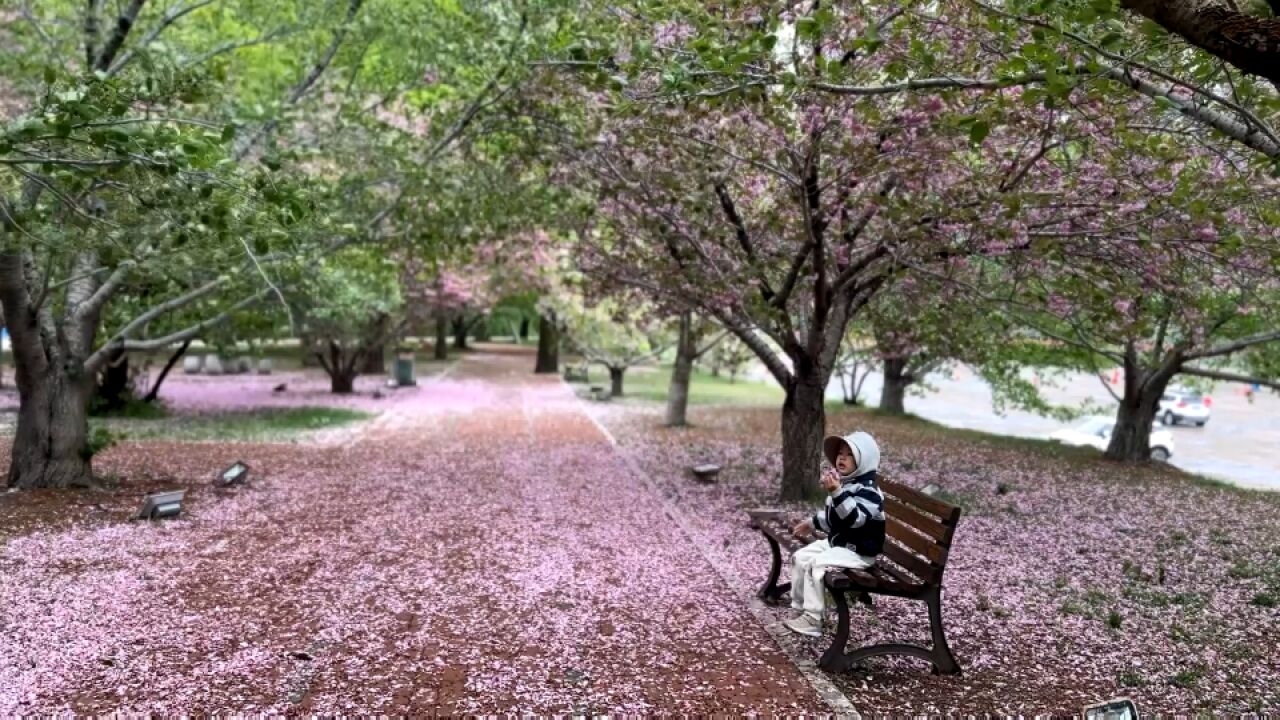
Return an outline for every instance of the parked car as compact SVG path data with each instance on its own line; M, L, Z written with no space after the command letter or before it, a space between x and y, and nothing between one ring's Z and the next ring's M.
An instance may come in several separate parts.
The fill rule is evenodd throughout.
M1076 427L1061 429L1049 435L1049 439L1076 446L1090 446L1100 450L1105 450L1110 441L1114 427L1114 418L1094 416L1088 418ZM1153 430L1150 435L1150 455L1153 460L1164 462L1172 457L1174 450L1172 434L1165 430Z
M1211 414L1210 405L1211 399L1197 392L1183 389L1169 389L1162 397L1159 403L1156 415L1165 426L1172 426L1182 422L1190 422L1201 428L1207 423Z

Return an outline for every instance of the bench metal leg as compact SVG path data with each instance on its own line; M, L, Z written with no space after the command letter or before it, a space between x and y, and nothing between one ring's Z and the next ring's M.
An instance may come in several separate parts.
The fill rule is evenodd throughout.
M926 599L928 605L933 646L933 656L932 660L936 671L941 674L959 674L961 669L950 650L946 640L942 622L941 607L941 587L937 586L930 589Z
M789 582L780 584L778 582L780 576L782 560L780 546L775 539L766 534L762 533L770 546L772 557L772 564L768 578L757 593L758 597L768 605L777 605L785 593L789 591L791 586Z
M840 672L848 670L862 660L875 656L892 654L913 656L931 662L936 674L959 674L961 669L947 645L941 621L940 588L932 588L924 598L929 608L933 645L932 649L913 644L899 643L880 644L859 648L851 652L845 652L849 637L849 604L845 593L837 591L832 592L837 608L838 624L832 643L824 653L819 663L820 667L830 672Z
M837 590L831 592L836 606L838 619L836 632L831 645L827 648L819 662L820 667L830 672L840 672L849 668L852 664L845 652L849 636L850 615L849 608L845 593Z

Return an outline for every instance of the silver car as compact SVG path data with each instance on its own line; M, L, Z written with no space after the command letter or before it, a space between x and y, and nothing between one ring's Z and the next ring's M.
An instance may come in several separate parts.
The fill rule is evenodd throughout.
M1193 423L1197 426L1204 426L1210 418L1211 412L1209 405L1211 400L1198 392L1181 389L1170 389L1161 398L1157 412L1157 417L1167 426L1173 426L1182 422Z

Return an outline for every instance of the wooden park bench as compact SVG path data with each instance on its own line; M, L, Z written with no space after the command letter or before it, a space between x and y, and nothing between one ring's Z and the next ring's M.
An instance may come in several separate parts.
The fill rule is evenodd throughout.
M587 364L575 366L566 366L563 373L564 380L567 382L589 382L589 370Z
M830 568L824 577L824 584L834 599L838 615L838 626L832 643L820 660L821 667L832 672L846 670L865 658L890 654L901 654L919 657L932 663L936 674L958 674L961 670L947 644L942 623L941 602L942 579L954 531L961 513L959 508L892 481L881 479L877 483L885 495L886 535L884 550L873 567L865 570ZM870 605L870 595L876 594L918 600L927 603L932 633L932 649L913 644L897 643L871 645L846 653L850 628L849 595ZM767 604L778 605L791 583L778 583L782 565L781 545L793 552L807 543L794 537L784 512L780 510L749 510L752 527L760 531L769 542L772 553L772 566L767 580L757 594Z

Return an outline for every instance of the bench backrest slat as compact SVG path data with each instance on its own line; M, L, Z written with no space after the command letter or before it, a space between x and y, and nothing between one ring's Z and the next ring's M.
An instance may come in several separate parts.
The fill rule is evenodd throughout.
M929 514L942 518L945 522L952 512L956 510L956 506L894 481L881 479L878 483L884 491L896 497L901 501L911 505Z
M886 531L885 556L929 584L940 582L945 567L950 546L961 512L960 508L890 480L880 479L878 484L885 495Z
M931 563L940 564L945 560L946 552L945 548L932 539L920 534L891 514L886 515L886 532L887 536L896 540L910 549L923 556Z
M911 506L902 503L886 493L884 504L885 512L905 524L929 537L933 542L941 544L949 534L949 529L940 522L923 514Z
M931 584L936 582L939 576L939 568L891 539L887 539L883 548L883 555L917 577L925 584Z

